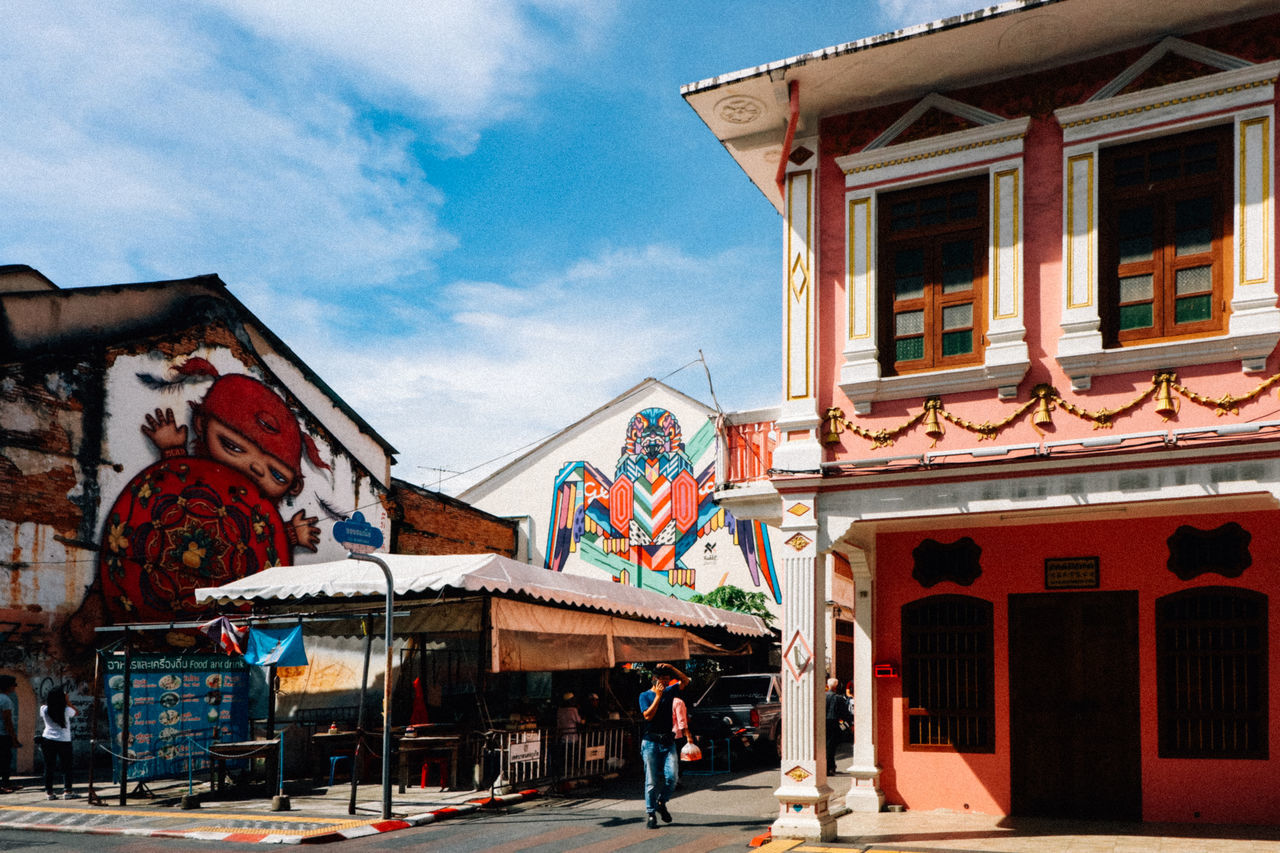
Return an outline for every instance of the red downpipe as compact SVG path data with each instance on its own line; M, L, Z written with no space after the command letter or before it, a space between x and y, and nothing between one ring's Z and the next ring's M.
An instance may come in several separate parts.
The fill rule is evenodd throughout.
M776 182L781 198L785 203L785 194L784 183L788 159L791 153L791 148L798 123L799 109L798 80L793 79L788 82L789 102L789 118L776 177Z

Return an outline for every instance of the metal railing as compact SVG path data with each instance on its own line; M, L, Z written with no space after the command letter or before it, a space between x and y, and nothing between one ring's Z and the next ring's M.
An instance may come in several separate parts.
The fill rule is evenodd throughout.
M624 722L585 727L575 734L558 735L553 728L522 731L494 731L489 734L486 749L493 750L498 755L498 775L493 784L494 789L516 790L552 783L595 777L621 771L626 765L632 727Z

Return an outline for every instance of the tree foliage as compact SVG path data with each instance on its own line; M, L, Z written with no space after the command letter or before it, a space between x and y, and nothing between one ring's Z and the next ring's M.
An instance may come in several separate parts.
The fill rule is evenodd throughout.
M774 616L768 608L765 594L761 592L748 592L733 585L723 585L706 594L695 593L690 599L692 602L760 617L771 627Z

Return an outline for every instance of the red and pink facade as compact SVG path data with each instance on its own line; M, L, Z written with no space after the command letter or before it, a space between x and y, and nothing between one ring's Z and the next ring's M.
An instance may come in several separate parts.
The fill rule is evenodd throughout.
M1280 401L1275 132L1280 21L1271 4L1246 0L1219 7L1139 0L1123 10L1088 0L1026 0L686 86L684 96L783 216L782 397L776 411L727 419L721 504L779 524L783 543L784 744L776 836L833 837L820 698L826 649L825 581L833 564L855 580L855 743L845 807L864 811L899 803L911 809L1217 823L1280 823L1280 621Z

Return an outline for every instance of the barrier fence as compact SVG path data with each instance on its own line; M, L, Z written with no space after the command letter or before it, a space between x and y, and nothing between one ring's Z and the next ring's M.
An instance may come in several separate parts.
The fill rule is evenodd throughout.
M516 789L552 782L583 779L621 771L625 767L633 740L632 725L621 723L610 723L602 725L585 727L575 734L559 735L552 728L521 731L496 731L488 733L482 748L483 752L495 756L497 761L495 788Z

